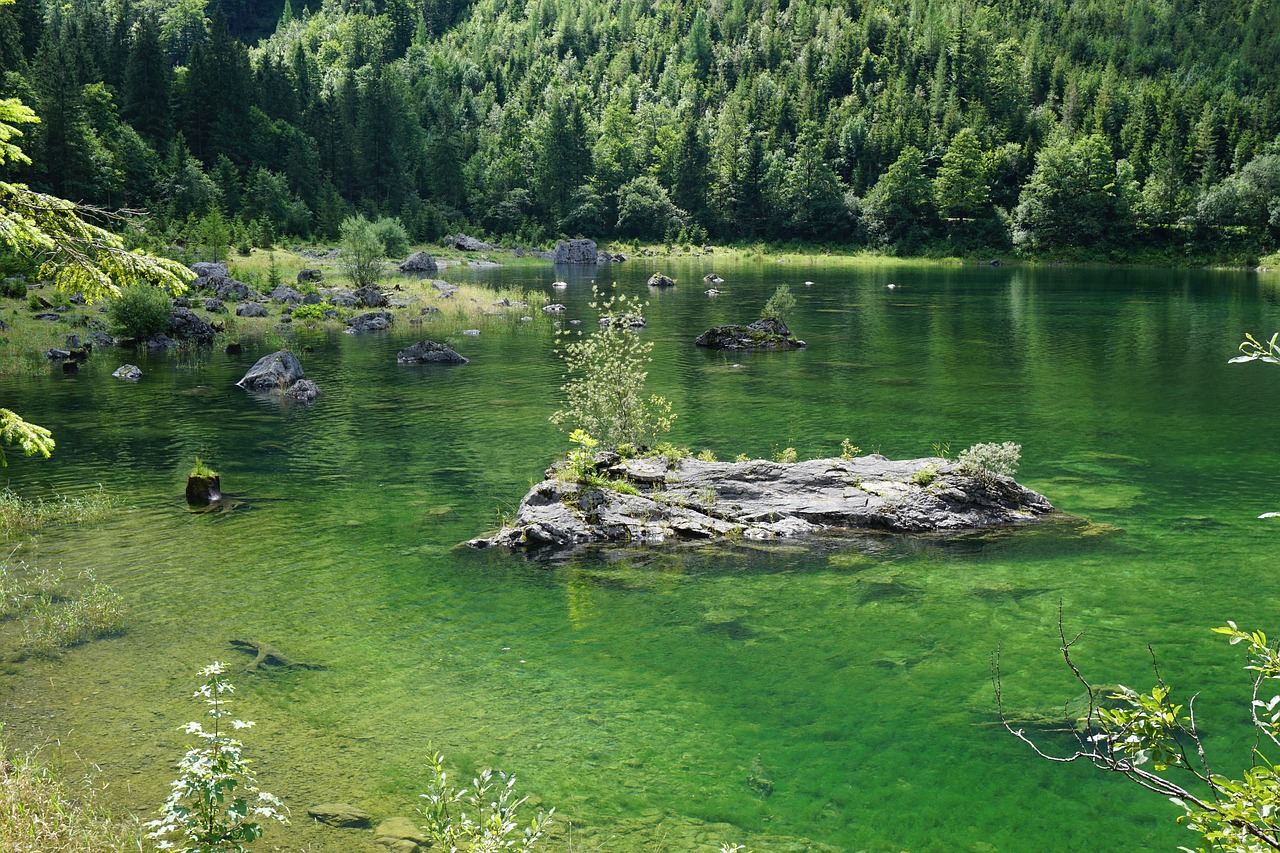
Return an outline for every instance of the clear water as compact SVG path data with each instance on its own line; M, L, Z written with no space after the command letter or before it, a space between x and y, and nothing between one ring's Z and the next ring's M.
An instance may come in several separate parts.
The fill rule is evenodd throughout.
M568 444L548 423L561 373L545 323L455 341L472 364L454 369L404 369L393 353L421 334L406 329L387 337L311 336L304 366L326 394L307 410L264 403L231 386L262 351L146 360L137 386L109 377L125 354L96 355L81 375L5 381L3 403L55 431L59 449L46 463L10 458L9 483L24 494L74 493L103 482L126 506L106 524L48 532L27 549L28 560L96 574L126 596L130 632L48 662L25 662L0 678L0 718L23 745L57 740L68 768L99 767L115 803L145 813L160 804L184 741L177 728L198 710L186 697L198 668L215 658L247 664L228 639L257 638L326 670L237 676L239 714L259 722L246 739L263 786L285 798L300 819L268 840L284 849L369 850L368 834L307 825L306 805L348 800L380 817L412 813L427 753L443 750L463 773L497 765L563 816L553 849L591 850L714 850L724 841L769 850L978 851L1170 850L1191 840L1170 804L1086 767L1048 766L993 723L990 653L1001 647L1008 703L1048 710L1078 693L1056 654L1058 606L1083 637L1076 659L1098 681L1150 686L1150 642L1170 683L1204 691L1197 708L1224 771L1247 759L1240 714L1248 688L1237 654L1207 630L1227 619L1275 631L1279 600L1270 555L1276 528L1255 516L1280 507L1270 481L1278 459L1270 428L1280 413L1280 373L1261 365L1226 365L1243 333L1280 329L1280 306L1268 279L1250 274L1129 270L830 266L762 262L731 265L710 260L662 264L681 284L650 296L651 383L679 412L674 439L720 455L837 455L842 438L893 457L931 456L935 445L1014 440L1024 445L1020 477L1065 511L1117 530L1066 524L950 541L883 537L759 548L717 546L598 554L555 563L456 547L494 524ZM795 353L726 356L693 348L692 338L711 324L753 318L776 285L787 281L800 301L791 327L810 347ZM181 500L185 472L197 454L220 470L234 511L192 515ZM454 273L455 277L548 290L557 273L549 268ZM600 268L626 292L643 295L652 264ZM554 295L590 328L589 276ZM713 270L728 279L719 298L706 298L700 277ZM775 791L765 798L747 782L755 761Z

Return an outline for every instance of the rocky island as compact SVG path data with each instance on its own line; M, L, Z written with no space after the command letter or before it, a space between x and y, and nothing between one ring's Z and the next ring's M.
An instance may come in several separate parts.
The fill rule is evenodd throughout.
M974 472L942 457L893 461L877 454L788 462L766 461L712 462L690 457L671 460L661 455L629 458L610 452L595 454L587 471L570 472L569 463L557 463L523 499L514 519L495 534L466 543L477 548L496 546L525 549L614 542L657 544L671 541L735 537L771 539L842 530L880 530L909 533L962 530L1028 522L1055 512L1047 498L1004 475Z

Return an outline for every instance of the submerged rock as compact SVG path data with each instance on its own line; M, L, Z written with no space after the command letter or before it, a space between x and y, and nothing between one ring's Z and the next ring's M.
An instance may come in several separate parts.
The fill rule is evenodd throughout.
M321 389L313 381L306 379L300 379L292 384L283 394L285 398L300 403L308 404L314 402L322 393Z
M370 814L350 804L344 803L330 803L317 805L308 808L308 815L314 819L332 826L365 828L369 826L372 819Z
M392 853L416 853L431 846L431 842L413 820L403 817L391 817L380 822L374 831L374 839L376 843L385 847Z
M694 340L696 346L714 349L756 350L787 350L805 347L806 343L791 336L790 331L784 323L773 318L762 318L748 325L739 325L733 324L711 328Z
M558 465L523 498L514 521L495 535L470 541L471 547L503 546L518 548L612 542L658 544L672 540L729 537L765 539L799 536L823 531L872 529L913 533L953 531L1026 522L1055 511L1045 497L1003 476L972 477L942 458L893 461L875 454L852 459L834 458L783 464L764 460L724 463L685 458L673 466L662 456L622 459L613 453L597 455L594 473L621 488L592 486L561 477Z
M431 363L454 364L467 364L468 360L452 349L442 344L428 340L424 340L398 352L397 362L403 364L418 364Z

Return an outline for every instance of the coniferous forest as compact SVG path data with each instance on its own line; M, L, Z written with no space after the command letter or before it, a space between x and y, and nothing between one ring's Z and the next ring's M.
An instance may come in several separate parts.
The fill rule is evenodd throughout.
M285 239L331 241L351 213L398 217L417 242L465 228L527 245L563 235L638 241L800 241L910 253L1023 249L1033 254L1120 257L1144 251L1170 259L1253 258L1275 248L1280 229L1280 5L1266 0L1003 0L710 0L706 2L615 0L284 0L20 0L0 10L0 96L22 98L42 118L22 142L34 162L0 176L94 205L149 211L146 243L181 246L215 221L239 244L269 245Z

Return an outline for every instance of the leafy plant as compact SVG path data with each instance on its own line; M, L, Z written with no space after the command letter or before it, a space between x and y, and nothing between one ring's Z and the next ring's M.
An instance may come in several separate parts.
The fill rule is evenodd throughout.
M963 474L974 477L987 478L994 476L1013 476L1016 472L1016 466L1020 459L1021 446L1012 442L997 443L978 443L961 452L957 457L956 465Z
M165 331L168 327L171 310L171 303L166 291L145 285L135 285L122 288L120 294L109 302L107 316L118 336L141 340Z
M734 461L737 463L742 463L750 461L750 457L745 453L741 453L736 456Z
M398 217L382 217L372 223L373 234L382 243L384 255L392 258L405 256L409 247L409 236L403 223Z
M717 459L713 451L709 449L704 449L697 454L696 458L701 461L708 462L716 462Z
M797 450L793 447L787 447L775 455L775 461L784 464L788 464L795 463L798 458Z
M913 473L910 477L910 482L916 485L924 487L933 483L938 474L938 467L931 463Z
M341 225L341 253L338 259L340 265L356 287L361 288L373 285L379 276L381 259L385 256L385 249L372 224L363 216L354 216L345 218Z
M861 452L861 448L852 444L850 440L846 438L842 440L840 457L845 460L851 460L857 457Z
M761 312L761 317L774 319L781 323L785 324L787 318L796 307L796 300L788 284L781 284L766 303Z
M609 323L581 339L565 342L569 332L560 331L562 345L559 351L566 365L566 380L561 389L565 396L565 406L552 415L552 422L571 431L582 430L594 437L605 447L610 448L623 444L649 446L670 429L675 417L667 400L655 395L645 396L644 389L652 344L644 342L632 327ZM642 307L638 302L616 294L601 303L599 290L595 290L591 306L603 316L640 315Z
M189 722L182 730L197 737L199 742L186 753L179 763L179 777L172 783L170 797L160 809L160 818L147 824L152 829L150 837L158 840L157 846L186 853L245 853L247 846L262 835L262 826L256 818L288 823L283 804L275 796L259 790L242 753L242 743L228 735L226 729L239 730L251 727L253 723L228 718L225 696L235 689L223 677L224 665L216 661L199 672L204 681L192 696L208 704L205 715L213 721L208 731L200 721Z
M437 752L429 761L428 768L430 775L428 792L421 795L420 813L426 820L423 830L435 847L455 853L461 849L472 853L494 853L511 850L526 853L533 850L552 821L555 809L545 812L539 810L536 816L522 827L516 811L529 799L515 794L516 776L486 768L465 788L453 788L444 767L444 756Z
M218 472L208 466L197 456L192 469L189 474L189 477L207 479L218 477Z
M1280 680L1280 647L1261 632L1241 631L1233 621L1212 630L1229 638L1231 645L1245 644L1247 651L1245 670L1253 674L1248 704L1249 715L1256 737L1248 765L1237 779L1214 771L1195 716L1196 694L1184 704L1173 701L1173 691L1155 670L1156 685L1146 694L1121 686L1105 692L1089 683L1074 663L1070 651L1081 635L1068 639L1059 618L1060 649L1071 672L1085 689L1088 703L1074 753L1056 756L1043 751L1022 729L1014 728L1004 713L998 651L993 664L993 682L1001 721L1013 735L1029 745L1041 757L1061 764L1084 760L1098 768L1123 775L1144 788L1164 796L1184 811L1177 821L1200 836L1200 851L1235 851L1249 853L1280 848L1280 772L1276 762L1280 739L1280 695L1267 696ZM1117 707L1102 707L1103 698L1113 700Z
M291 315L295 321L299 321L311 323L317 322L324 319L324 313L334 308L334 306L326 301L321 303L300 305L294 308Z
M1246 333L1246 340L1240 344L1239 349L1242 355L1230 359L1227 363L1242 363L1256 360L1274 364L1280 364L1280 333L1273 334L1271 338L1265 343L1259 342L1252 334Z

